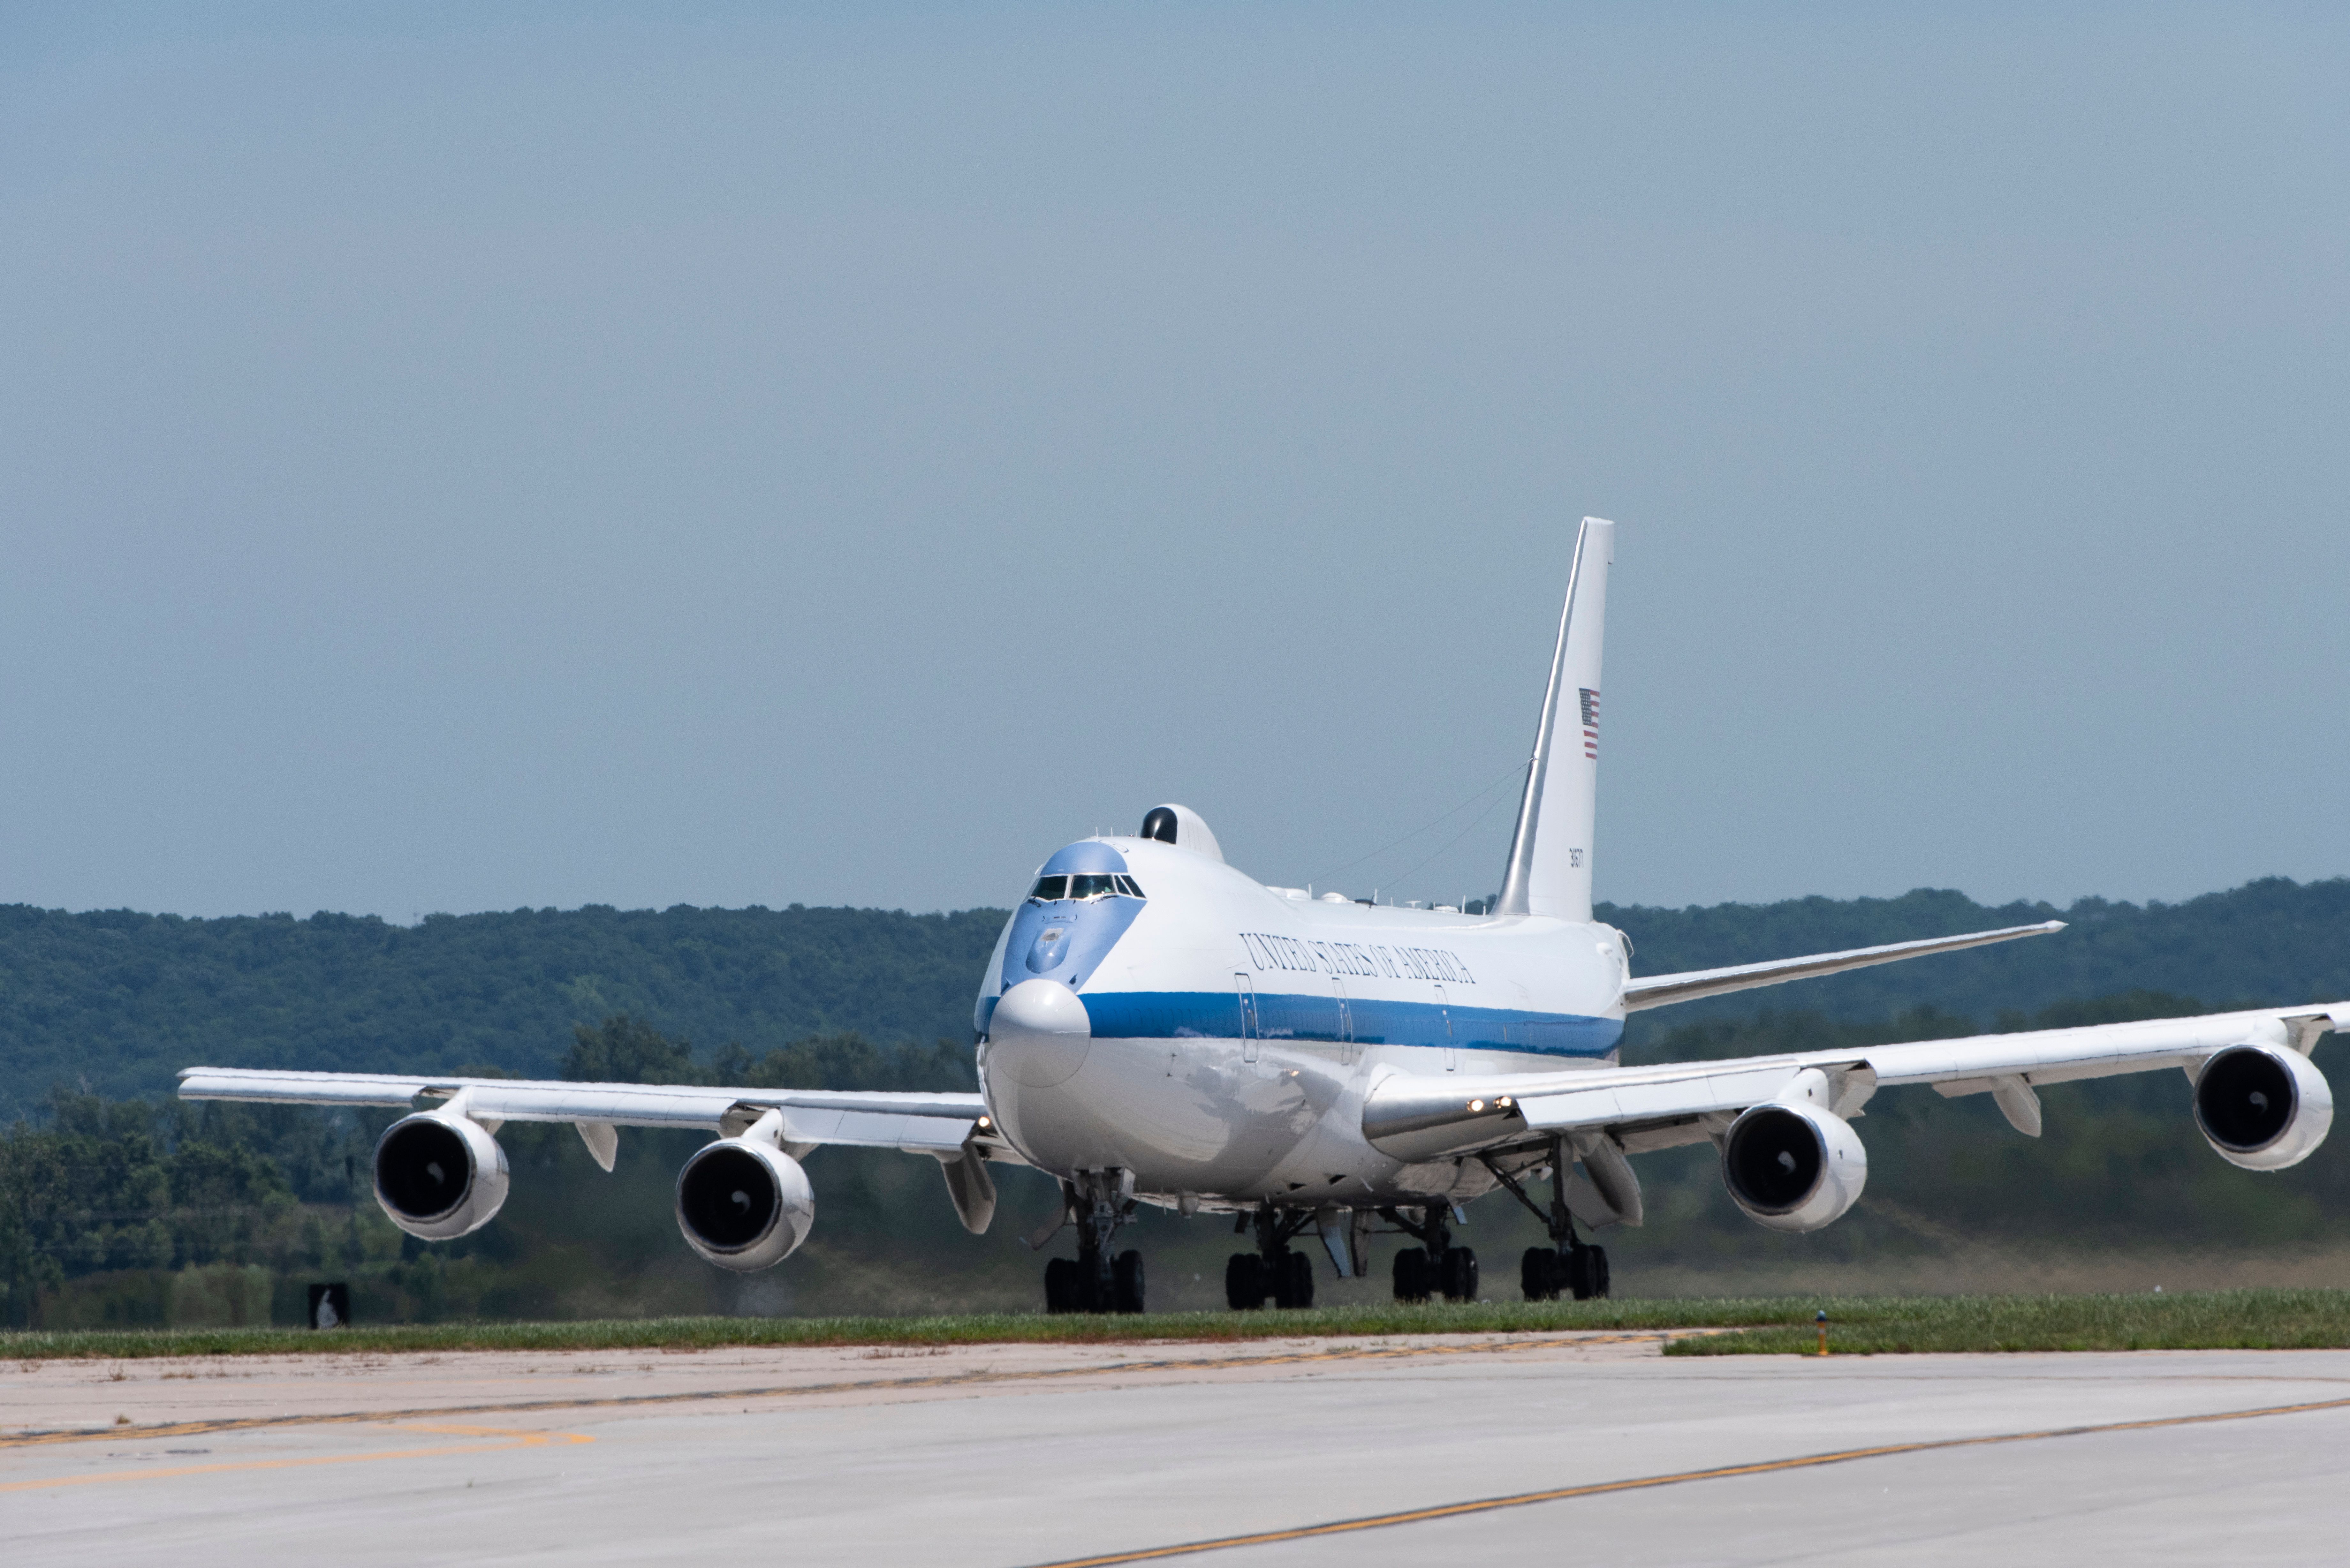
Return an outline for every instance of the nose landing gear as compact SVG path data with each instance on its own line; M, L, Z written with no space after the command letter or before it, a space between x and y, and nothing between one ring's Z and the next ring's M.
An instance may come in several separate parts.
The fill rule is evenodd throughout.
M1117 1231L1135 1212L1132 1172L1120 1168L1078 1171L1064 1187L1065 1202L1080 1228L1078 1258L1052 1260L1046 1264L1045 1284L1047 1313L1139 1314L1145 1311L1145 1271L1141 1253L1134 1249L1112 1255L1111 1244Z

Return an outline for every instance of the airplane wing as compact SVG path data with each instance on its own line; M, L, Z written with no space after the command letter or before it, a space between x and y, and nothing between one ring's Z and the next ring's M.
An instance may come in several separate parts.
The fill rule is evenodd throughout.
M851 1092L763 1089L195 1067L179 1074L181 1099L413 1108L419 1100L463 1101L465 1115L492 1126L507 1121L570 1123L577 1127L603 1168L611 1168L609 1129L620 1127L684 1128L736 1136L771 1111L780 1112L782 1146L807 1148L829 1145L890 1148L950 1157L970 1149L991 1160L1020 1162L1009 1144L994 1132L979 1094Z
M1787 1106L1831 1137L1881 1087L1928 1084L1948 1097L1989 1092L2017 1130L2037 1137L2043 1125L2036 1085L2170 1067L2182 1068L2196 1085L2196 1117L2222 1156L2251 1168L2278 1168L2304 1156L2331 1122L2331 1091L2307 1058L2320 1035L2350 1023L2350 1001L2304 1006L1717 1061L1507 1075L1392 1074L1373 1085L1365 1100L1362 1127L1368 1141L1390 1156L1422 1160L1545 1148L1565 1137L1615 1217L1638 1224L1640 1203L1624 1156L1709 1140L1723 1146L1740 1119L1760 1106ZM2208 1064L2240 1047L2254 1055L2223 1085L2210 1085ZM2241 1130L2218 1095L2236 1093Z
M1630 1012L1938 953L1952 951L2062 930L2065 922L2053 921L1743 965L1628 980L1622 993L1623 1006Z

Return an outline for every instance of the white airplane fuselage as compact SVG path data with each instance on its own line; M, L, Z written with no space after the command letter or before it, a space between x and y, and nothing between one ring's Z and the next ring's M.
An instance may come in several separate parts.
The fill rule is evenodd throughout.
M1494 1184L1477 1160L1408 1163L1374 1149L1362 1131L1364 1096L1390 1075L1540 1073L1615 1065L1628 955L1612 926L1536 916L1490 917L1355 902L1262 886L1212 854L1147 838L1110 836L1070 844L1039 868L1039 889L1087 897L1028 897L1007 921L982 987L976 1016L980 1085L996 1126L1029 1162L1053 1175L1110 1168L1132 1171L1138 1197L1215 1209L1279 1205L1412 1203L1475 1197Z

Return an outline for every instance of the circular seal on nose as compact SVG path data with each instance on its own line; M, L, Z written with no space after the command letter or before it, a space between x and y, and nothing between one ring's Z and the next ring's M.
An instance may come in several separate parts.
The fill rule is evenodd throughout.
M1037 936L1024 962L1030 972L1042 974L1049 971L1059 965L1067 953L1073 928L1067 925L1047 925Z
M989 1063L1003 1069L1024 1087L1052 1088L1072 1077L1084 1064L1091 1045L1090 1022L1081 1001L1070 988L1052 979L1025 980L1003 994L989 1023Z

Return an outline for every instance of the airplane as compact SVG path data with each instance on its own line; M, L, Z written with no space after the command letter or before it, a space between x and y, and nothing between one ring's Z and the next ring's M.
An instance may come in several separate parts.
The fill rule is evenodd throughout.
M1341 1278L1366 1274L1372 1234L1408 1236L1391 1262L1397 1300L1479 1299L1479 1261L1452 1233L1467 1202L1503 1190L1543 1222L1552 1244L1523 1252L1519 1286L1530 1301L1609 1295L1607 1255L1583 1233L1643 1222L1637 1156L1711 1141L1731 1203L1757 1224L1790 1233L1825 1227L1861 1198L1868 1161L1854 1123L1879 1089L1924 1085L1949 1097L1987 1093L2018 1133L2040 1135L2038 1086L2125 1073L2182 1068L2197 1127L2221 1158L2252 1171L2290 1168L2315 1150L2331 1126L2333 1096L2310 1054L2320 1036L2350 1022L2350 1002L1879 1046L1627 1068L1617 1056L1627 1015L1648 1008L2058 931L2055 921L1690 972L1637 976L1625 933L1594 919L1592 897L1604 614L1615 524L1586 517L1577 530L1553 659L1499 895L1483 909L1407 907L1260 883L1227 864L1207 823L1180 804L1151 807L1134 836L1097 836L1065 846L1039 866L1003 926L981 982L973 1023L979 1092L925 1094L774 1090L197 1067L180 1074L182 1098L408 1108L373 1151L373 1191L394 1225L427 1241L462 1237L492 1221L508 1194L509 1167L495 1135L505 1121L568 1122L608 1173L622 1127L695 1128L717 1135L684 1162L675 1186L676 1220L690 1248L714 1265L744 1272L779 1264L808 1237L816 1205L803 1158L827 1144L889 1148L936 1158L961 1222L984 1232L998 1203L991 1164L1027 1164L1060 1182L1059 1210L1029 1241L1037 1250L1074 1225L1076 1254L1047 1262L1043 1289L1048 1312L1140 1313L1147 1300L1143 1255L1115 1241L1141 1205L1231 1217L1253 1243L1229 1259L1225 1298L1232 1309L1310 1306L1315 1286L1309 1231Z

